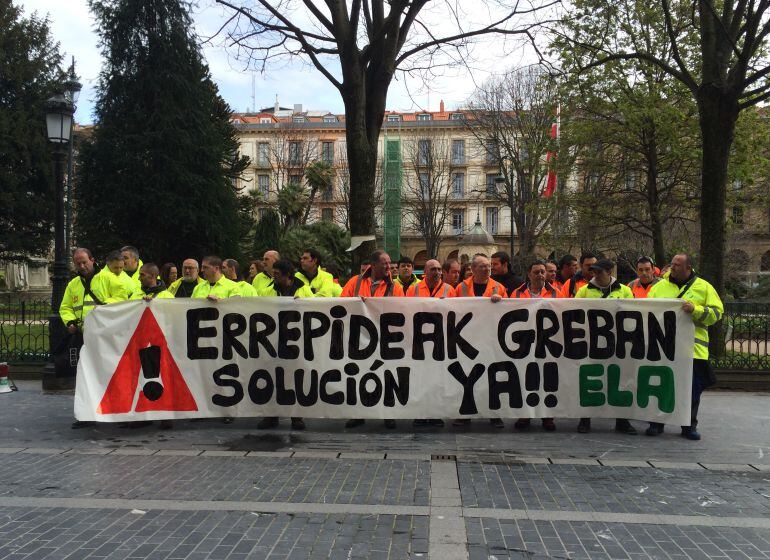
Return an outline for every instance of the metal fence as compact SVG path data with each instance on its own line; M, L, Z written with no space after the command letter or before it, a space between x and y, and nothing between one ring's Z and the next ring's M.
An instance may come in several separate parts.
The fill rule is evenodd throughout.
M9 361L43 361L49 358L48 321L51 310L50 299L40 300L27 300L19 298L15 293L0 294L0 362Z
M711 358L717 370L722 371L770 373L770 302L726 302L724 317L712 334ZM48 323L50 300L21 300L15 294L0 294L0 361L43 361L49 358Z
M710 349L711 360L718 371L748 372L770 372L770 302L726 302L724 317L711 334L715 340Z

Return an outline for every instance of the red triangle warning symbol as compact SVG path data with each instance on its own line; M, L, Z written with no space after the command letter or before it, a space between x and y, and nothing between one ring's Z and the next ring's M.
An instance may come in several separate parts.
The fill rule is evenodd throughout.
M164 335L149 307L144 312L111 378L104 395L97 409L98 414L117 414L130 412L136 393L140 377L140 372L144 372L145 382L139 393L135 412L156 411L198 411L197 405L177 365L170 352Z

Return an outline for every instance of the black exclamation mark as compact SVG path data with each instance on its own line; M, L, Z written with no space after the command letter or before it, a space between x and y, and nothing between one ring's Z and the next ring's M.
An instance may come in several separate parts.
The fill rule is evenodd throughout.
M558 370L558 366L556 362L548 362L544 364L544 387L545 392L552 393L545 396L544 403L548 408L553 408L557 406L558 402L557 396L554 394L558 389L559 383Z
M537 406L540 402L540 398L536 391L538 391L540 387L540 373L539 364L535 362L531 362L527 364L525 376L525 389L531 392L527 395L526 400L527 405L533 407Z
M144 377L147 380L142 389L144 396L151 401L156 401L163 395L163 386L159 381L153 380L159 378L160 374L160 352L161 350L159 346L150 346L139 350L139 355Z

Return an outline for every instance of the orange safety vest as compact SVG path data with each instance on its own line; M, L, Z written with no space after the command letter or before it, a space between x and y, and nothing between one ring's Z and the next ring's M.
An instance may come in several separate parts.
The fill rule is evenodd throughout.
M588 283L588 281L582 278L578 279L575 286L574 291L572 288L573 278L566 280L563 286L561 294L563 298L573 298L577 292L580 288Z
M556 289L559 292L561 292L563 288L563 283L559 282L558 280L554 280L554 281L550 283L552 287Z
M556 288L552 285L546 282L538 297L543 298L558 298L562 297ZM528 284L524 283L509 296L512 298L529 298L531 297Z
M439 298L454 297L454 291L451 285L440 280L438 284L432 292L425 281L421 281L420 283L414 284L408 288L406 296L411 297Z
M508 296L504 286L498 282L490 278L487 283L484 293L481 297L489 297L493 295L499 295L504 298ZM473 279L472 277L458 284L454 293L455 297L473 297L475 296L473 284Z
M367 297L404 297L404 292L400 285L382 280L377 287L374 293L371 293L371 285L372 287L371 275L366 273L351 278L344 287L341 297L357 297L360 295Z
M635 298L647 298L649 292L653 285L659 282L661 278L655 277L646 287L642 285L638 278L634 280L627 285L630 287Z

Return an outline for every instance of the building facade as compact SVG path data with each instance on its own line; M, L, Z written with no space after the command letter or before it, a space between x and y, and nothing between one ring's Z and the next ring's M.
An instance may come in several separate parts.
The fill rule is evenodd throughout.
M376 190L377 237L388 245L388 233L398 232L400 254L412 258L419 268L430 257L461 259L464 255L462 239L478 221L493 237L499 250L509 250L512 230L509 207L500 202L495 181L500 173L499 164L467 129L467 113L460 111L446 111L442 101L440 111L409 113L387 112L379 142L379 159ZM258 212L277 205L279 191L290 183L303 183L305 170L310 163L320 160L331 164L336 172L331 190L316 195L307 221L328 220L347 230L348 174L344 116L322 111L303 111L301 106L286 108L277 106L252 114L235 114L232 119L240 135L241 153L250 157L251 164L244 177L246 188L255 188L259 193ZM428 230L434 239L432 254L425 237ZM396 190L396 204L390 191Z

